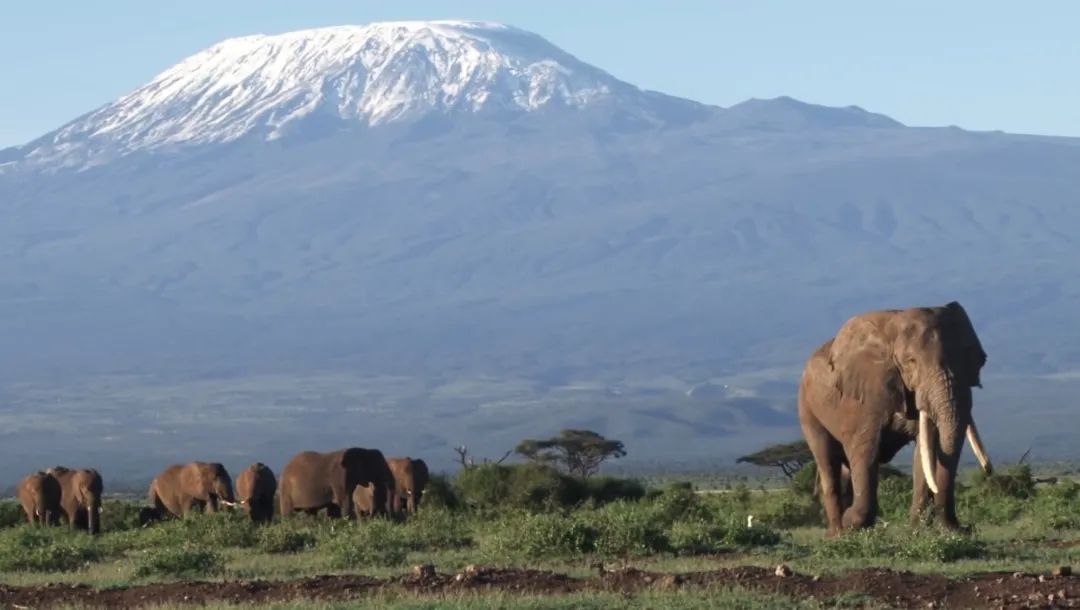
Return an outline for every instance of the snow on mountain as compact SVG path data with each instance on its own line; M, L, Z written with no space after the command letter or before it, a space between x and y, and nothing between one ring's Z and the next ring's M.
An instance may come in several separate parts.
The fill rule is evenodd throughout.
M305 122L334 120L368 126L415 118L433 112L528 112L555 106L582 108L616 96L623 105L649 106L655 97L573 57L537 35L501 24L455 21L392 22L304 30L277 35L256 35L226 40L181 61L135 91L67 125L43 140L27 145L24 156L37 162L65 165L96 164L133 151L180 145L228 142L252 134L272 140L304 127Z

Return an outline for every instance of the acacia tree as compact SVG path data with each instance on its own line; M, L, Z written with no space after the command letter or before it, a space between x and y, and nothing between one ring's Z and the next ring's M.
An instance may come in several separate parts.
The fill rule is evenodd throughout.
M558 436L543 440L531 439L524 440L514 449L517 453L534 462L561 467L569 474L582 478L586 478L596 473L603 462L609 459L617 459L626 455L623 443L617 440L608 439L595 432L587 430L564 429Z
M805 440L790 443L770 446L758 452L738 458L737 463L748 463L760 466L771 467L779 467L789 479L807 464L813 462L813 456Z

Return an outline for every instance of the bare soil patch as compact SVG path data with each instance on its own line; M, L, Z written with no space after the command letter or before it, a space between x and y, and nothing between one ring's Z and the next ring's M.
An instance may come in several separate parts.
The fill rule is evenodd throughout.
M817 577L797 573L779 577L773 569L748 566L681 574L654 573L631 569L608 571L589 578L574 578L556 572L471 566L458 574L433 574L379 579L356 575L321 576L289 581L244 581L214 582L188 581L102 589L81 585L52 585L29 587L0 586L0 605L7 608L44 608L75 605L87 607L132 608L163 603L201 605L209 602L260 603L301 599L343 601L360 598L382 591L436 596L491 592L554 595L585 591L607 591L633 594L647 589L672 590L685 587L734 586L806 599L831 600L844 596L849 604L859 600L901 608L1080 608L1080 578L1073 576L989 573L956 581L942 576L878 569L859 570L836 576Z

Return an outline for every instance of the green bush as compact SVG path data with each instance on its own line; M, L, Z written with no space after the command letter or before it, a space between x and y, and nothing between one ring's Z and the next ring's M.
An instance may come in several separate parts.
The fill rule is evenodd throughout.
M425 550L430 551L462 548L470 546L472 542L471 530L466 522L464 517L457 513L444 509L439 509L428 507L411 516L404 526L405 535L410 542L410 547L414 550Z
M879 518L891 523L907 523L912 499L912 491L913 483L910 476L891 476L879 480L878 494Z
M754 508L755 520L768 527L781 528L791 528L821 525L824 521L820 501L812 497L785 491L768 493L760 509Z
M508 465L486 464L464 469L455 477L454 484L457 499L470 507L483 509L514 508L533 510L553 510L572 507L590 502L594 505L600 505L623 499L639 499L645 496L645 490L638 481L606 477L597 477L581 480L563 474L548 465L528 463Z
M256 547L263 552L275 554L300 552L316 545L316 536L311 529L297 526L292 523L277 523L262 528L258 531Z
M1028 499L1036 495L1035 481L1030 468L1027 464L1023 464L996 471L993 475L988 475L981 470L977 470L973 478L971 487L973 492L982 497Z
M72 532L66 528L43 528L21 527L9 529L0 533L0 572L26 571L41 572L68 571L78 569L90 562L100 559L102 555L93 538L85 534Z
M500 558L515 558L522 557L532 559L555 557L573 557L592 552L595 548L597 533L596 529L578 519L554 513L540 513L519 512L505 515L494 527L491 534L483 538L482 548Z
M9 500L4 500L0 502L0 527L4 528L27 523L26 515L18 502Z
M582 515L585 523L597 531L595 549L600 555L621 557L632 556L641 556L669 550L670 544L663 528L667 525L656 518L656 511L644 503L616 502Z
M928 530L904 531L896 535L881 528L870 528L843 533L841 537L828 541L817 547L816 552L819 556L830 558L900 558L919 561L950 562L961 559L978 558L985 554L985 545L972 537L951 532L940 532Z
M116 532L137 529L141 526L138 519L141 506L133 502L120 500L107 500L102 503L100 526L102 532Z
M1041 488L1030 506L1031 516L1040 527L1051 530L1080 529L1080 485L1072 481Z
M809 497L814 495L817 482L817 475L816 464L812 462L805 465L796 472L789 482L789 487L792 492L800 496L805 496Z
M668 537L672 550L686 554L713 554L721 551L726 547L728 529L724 526L698 519L687 521L677 521L669 528Z
M584 482L587 498L593 501L597 506L621 500L638 500L644 497L646 493L644 485L639 480L614 477L591 477Z
M335 567L345 569L369 567L391 567L403 564L409 550L409 542L405 534L405 530L387 519L374 519L369 521L346 525L340 528L332 528L327 536L319 542L320 548L325 549Z
M424 489L421 504L423 508L441 508L454 510L460 507L460 500L450 480L445 475L439 474L435 474L430 477L429 481Z
M224 571L225 561L221 554L208 549L192 545L185 545L178 547L170 547L148 550L138 560L135 574L139 577L162 576L184 578L211 576L220 574Z
M733 546L744 547L773 546L779 543L781 539L780 533L766 525L758 524L749 527L744 523L730 523L725 539L727 543Z

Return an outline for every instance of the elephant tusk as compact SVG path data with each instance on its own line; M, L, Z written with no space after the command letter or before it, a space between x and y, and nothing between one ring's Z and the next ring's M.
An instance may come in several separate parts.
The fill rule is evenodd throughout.
M968 440L971 445L972 449L982 468L987 475L992 474L993 468L973 419L967 426L966 434Z
M925 411L920 411L919 416L919 428L918 447L920 454L920 460L927 485L932 493L938 495L938 490L935 478L933 436L931 432L929 419Z

